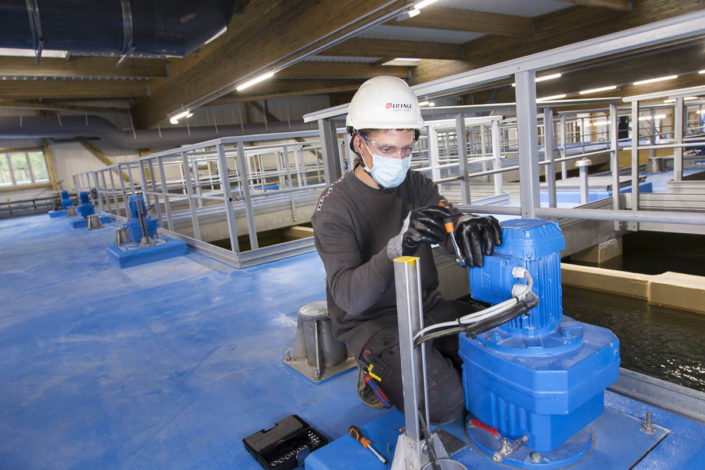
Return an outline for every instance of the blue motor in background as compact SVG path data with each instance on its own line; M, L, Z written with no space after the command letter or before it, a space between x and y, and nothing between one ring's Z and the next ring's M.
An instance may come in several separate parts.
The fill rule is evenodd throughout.
M539 305L526 314L473 338L460 334L459 353L464 362L463 375L466 407L478 420L496 429L506 439L527 447L537 454L555 451L557 455L539 462L543 468L555 468L575 463L592 449L592 433L584 428L604 412L604 390L619 378L619 341L612 332L604 328L578 322L562 315L562 300L560 251L566 244L557 223L540 220L514 219L502 224L503 244L495 248L494 256L485 257L484 267L469 269L471 296L480 301L496 304L512 297L512 287L517 281L512 275L512 268L519 266L529 271L533 280L533 291L539 298ZM469 434L475 445L482 451L490 455L497 450L491 440L483 440L482 430ZM513 462L515 466L532 469L532 463Z
M126 223L129 232L129 236L132 241L139 244L143 237L143 231L140 219L140 211L143 215L147 234L150 239L156 238L157 231L159 223L157 219L151 217L147 217L147 212L142 195L136 195L128 197L128 203L130 210L130 218Z
M89 195L88 191L80 191L79 194L79 200L80 204L77 206L76 210L79 215L83 217L86 217L95 213L94 205L90 202Z
M69 193L67 190L63 190L60 192L61 198L61 202L60 200L61 206L64 210L65 209L69 207L74 205L74 204L73 200L69 197Z

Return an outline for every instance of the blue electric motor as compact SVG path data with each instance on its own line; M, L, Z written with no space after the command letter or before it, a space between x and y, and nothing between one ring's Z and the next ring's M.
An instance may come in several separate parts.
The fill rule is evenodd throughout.
M128 203L130 210L130 218L126 223L128 230L130 239L134 242L139 243L143 237L143 233L139 218L139 207L144 215L145 219L145 224L147 229L147 233L150 238L156 238L157 231L159 223L157 219L149 217L147 217L144 201L141 195L136 195L128 197Z
M60 194L61 196L61 200L60 202L63 209L65 209L74 205L74 203L72 199L70 199L69 194L67 190L62 190Z
M512 277L512 267L519 266L527 269L533 278L533 291L539 298L539 305L526 314L474 338L459 335L459 353L464 362L463 375L466 408L481 421L493 427L508 439L525 441L527 447L537 452L554 451L604 412L604 389L619 379L619 341L611 331L592 325L580 323L562 315L560 250L566 245L558 224L541 220L515 219L503 223L503 245L495 248L495 256L485 257L484 267L469 269L472 298L493 304L510 299L512 286L520 281ZM589 451L590 441L583 446Z
M89 197L88 192L82 190L79 194L79 200L80 204L76 208L77 213L81 216L86 217L95 213L94 206L90 201Z

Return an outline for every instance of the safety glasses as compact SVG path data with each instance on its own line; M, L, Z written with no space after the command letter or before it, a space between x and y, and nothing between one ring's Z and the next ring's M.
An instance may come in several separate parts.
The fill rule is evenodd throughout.
M375 142L375 141L368 138L364 133L360 132L360 136L374 149L376 154L386 157L395 157L399 155L403 158L409 157L413 150L415 143L406 146L400 147L379 143Z

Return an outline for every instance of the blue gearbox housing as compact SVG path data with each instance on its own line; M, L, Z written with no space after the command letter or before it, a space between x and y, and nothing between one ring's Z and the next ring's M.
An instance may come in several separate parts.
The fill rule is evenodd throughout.
M81 191L79 194L79 200L80 204L76 208L77 213L84 218L95 213L94 205L90 202L89 195L87 191Z
M128 203L130 210L130 219L127 220L126 225L128 227L129 237L133 242L138 243L142 240L143 232L139 218L140 209L145 218L145 225L147 229L147 234L149 238L156 238L159 222L156 218L147 217L144 201L141 195L135 195L128 198Z
M60 203L62 208L65 209L74 205L74 204L73 200L69 197L69 193L67 190L63 190L60 192L61 198Z
M493 427L508 439L525 439L528 447L538 452L548 452L556 449L602 414L604 407L604 389L619 378L619 340L610 330L578 322L562 315L562 301L560 251L566 244L557 223L530 219L513 219L502 224L503 244L495 248L495 256L487 256L483 267L469 269L471 297L494 305L510 298L512 287L518 281L511 275L512 267L519 266L528 270L533 279L533 291L539 298L539 304L528 313L473 338L461 334L459 340L459 353L463 361L463 377L466 407L479 420Z

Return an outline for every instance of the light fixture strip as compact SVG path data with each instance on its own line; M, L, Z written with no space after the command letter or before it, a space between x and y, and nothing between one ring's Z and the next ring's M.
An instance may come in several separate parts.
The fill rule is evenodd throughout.
M539 77L536 77L535 80L536 83L549 80L556 79L562 77L562 73L554 73L556 74L551 74ZM514 83L512 83L512 87L514 87L517 85Z
M585 90L579 92L580 95L595 93L603 92L604 91L614 90L618 87L615 85L611 85L613 86L608 86L591 89Z
M658 82L675 79L678 78L678 75L668 75L670 76L666 76L649 79L634 82L633 85L639 85L653 83Z
M565 94L559 94L557 95L547 96L545 97L539 98L535 101L545 101L561 99L566 98L567 95Z
M266 73L265 73L243 83L237 86L236 89L237 91L241 91L254 85L261 82L273 77L275 72L271 71Z

